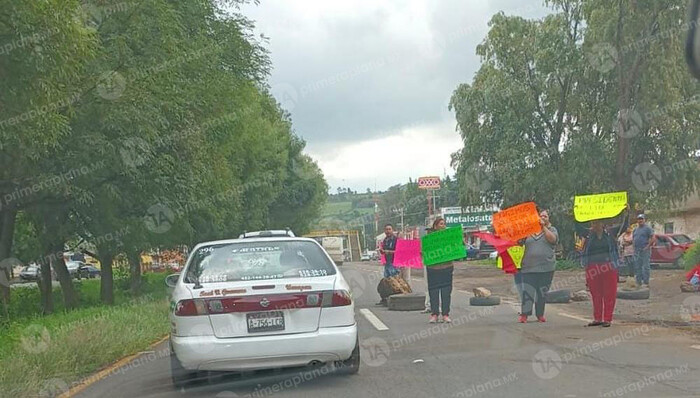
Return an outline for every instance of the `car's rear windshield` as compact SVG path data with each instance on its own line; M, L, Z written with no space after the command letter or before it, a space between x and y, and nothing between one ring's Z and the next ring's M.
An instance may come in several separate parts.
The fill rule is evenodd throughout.
M198 277L200 283L259 280L310 277L318 277L332 275L336 272L334 267L320 247L316 243L305 241L270 241L268 242L246 242L219 244L199 247L194 254L187 271L187 283L194 283Z

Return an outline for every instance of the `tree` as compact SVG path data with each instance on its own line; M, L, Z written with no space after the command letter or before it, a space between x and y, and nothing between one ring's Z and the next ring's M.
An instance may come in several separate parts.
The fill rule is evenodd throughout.
M643 202L655 201L658 205L681 200L697 188L698 172L693 166L677 170L655 183L652 191L635 184L635 172L650 166L658 169L669 164L680 164L692 158L691 154L697 148L698 104L691 99L699 84L691 79L682 62L683 13L678 2L557 0L548 2L555 12L540 20L529 20L497 14L492 18L488 35L476 51L482 58L482 65L471 84L462 84L454 92L450 106L456 113L458 127L465 147L453 156L460 187L462 205L494 204L504 206L531 200L552 210L554 222L561 228L564 239L571 234L571 212L573 195L629 189L633 200ZM638 114L644 114L644 123L636 123Z
M303 231L322 204L328 188L319 169L302 151L304 145L293 133L290 119L271 96L265 80L270 70L267 52L252 35L252 23L238 13L225 11L222 3L205 0L178 2L159 0L114 4L105 0L49 1L38 6L13 4L0 18L0 35L18 46L8 57L0 57L0 156L0 198L11 198L0 206L0 256L10 254L17 214L27 218L20 226L30 225L42 253L42 274L50 281L52 267L60 281L67 309L76 305L75 291L62 258L63 244L73 238L94 245L103 267L101 293L103 302L113 304L112 258L124 252L131 263L132 289L137 294L140 286L139 258L141 251L234 236L243 230L263 228L275 222L288 222ZM50 284L42 283L45 312L51 312ZM40 27L50 33L28 41L24 39ZM284 208L295 213L287 219L270 216ZM168 219L165 224L151 222L154 214ZM240 1L226 1L227 5L237 5Z

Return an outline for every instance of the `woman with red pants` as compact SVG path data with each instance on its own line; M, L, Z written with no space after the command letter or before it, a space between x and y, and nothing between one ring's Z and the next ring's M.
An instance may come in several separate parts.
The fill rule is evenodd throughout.
M582 256L582 264L585 268L587 284L590 290L593 305L594 319L588 326L597 326L610 327L612 320L616 301L618 277L619 260L616 237L606 231L602 220L591 221L591 227L587 234Z

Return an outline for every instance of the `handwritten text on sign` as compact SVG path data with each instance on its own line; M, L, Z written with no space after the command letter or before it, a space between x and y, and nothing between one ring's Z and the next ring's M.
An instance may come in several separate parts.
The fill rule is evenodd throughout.
M574 216L577 222L584 222L599 219L611 218L619 215L625 208L627 204L627 192L619 192L599 194L576 196L574 202Z
M534 202L527 202L506 209L494 214L492 223L496 233L500 237L507 240L517 241L531 235L540 233L541 229L540 218L537 212L536 207Z
M428 234L421 239L421 247L423 262L426 266L434 265L454 260L462 259L466 257L466 247L464 243L461 227L453 227Z

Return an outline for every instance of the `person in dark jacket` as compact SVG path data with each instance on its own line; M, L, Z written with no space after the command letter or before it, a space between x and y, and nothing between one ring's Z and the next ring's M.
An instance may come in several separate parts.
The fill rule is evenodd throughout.
M581 258L581 262L585 269L587 284L591 294L593 306L593 320L587 326L600 326L607 327L611 326L616 300L618 279L619 259L617 240L613 227L606 230L603 220L592 220L590 229L581 228L578 224L576 225L577 233L586 239ZM616 230L624 230L624 226Z

